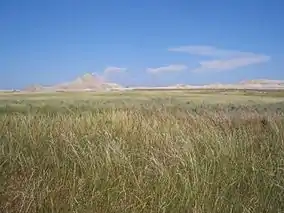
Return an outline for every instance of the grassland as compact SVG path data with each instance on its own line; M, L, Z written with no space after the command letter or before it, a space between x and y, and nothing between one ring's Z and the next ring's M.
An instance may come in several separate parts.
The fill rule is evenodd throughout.
M261 93L232 91L206 92L174 91L155 92L145 91L101 93L0 94L0 212L118 212L143 212L220 213L237 212L258 213L262 212L273 213L284 212L284 100L282 93Z

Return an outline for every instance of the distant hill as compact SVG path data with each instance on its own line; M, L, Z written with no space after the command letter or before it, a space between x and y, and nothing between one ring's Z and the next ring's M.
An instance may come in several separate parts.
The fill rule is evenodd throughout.
M81 77L79 77L73 81L59 84L58 85L50 86L33 85L28 87L23 90L25 91L33 92L48 91L99 91L114 90L123 88L118 84L105 82L101 77L94 74L87 73Z
M258 84L265 85L269 84L274 85L272 84L279 85L283 85L284 87L284 80L277 80L261 79L257 79L255 80L241 81L240 84Z
M284 89L284 80L273 80L259 79L255 79L257 80L252 80L242 81L238 83L232 84L224 84L218 83L214 84L202 85L197 86L189 85L182 85L178 84L173 88L183 89L181 88L188 89L255 89L259 90L266 89L272 89L270 90L277 89Z
M52 86L48 86L34 85L28 87L23 90L30 92L63 91L99 91L122 90L131 90L133 89L138 90L159 89L163 90L174 89L257 89L255 90L270 89L272 90L277 89L284 89L284 80L268 80L264 79L248 80L233 84L223 84L219 83L206 85L194 85L178 84L173 86L157 87L133 87L125 88L115 83L105 82L105 80L99 76L94 74L88 73L80 77L79 77L73 81L67 82Z
M35 92L40 91L44 89L44 87L40 85L31 85L27 87L23 90L30 92Z

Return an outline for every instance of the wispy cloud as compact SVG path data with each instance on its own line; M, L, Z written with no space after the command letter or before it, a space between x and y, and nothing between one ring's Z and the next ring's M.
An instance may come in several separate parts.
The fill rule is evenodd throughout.
M188 53L194 55L209 56L226 58L229 57L249 56L254 56L255 54L256 53L238 51L236 50L226 50L217 48L213 46L179 46L181 47L170 48L168 49L169 51L178 52Z
M188 68L187 67L186 65L178 64L171 64L173 65L163 66L165 67L151 68L147 68L147 70L146 71L150 73L156 74L158 73L173 72L174 72L182 71Z
M234 50L229 50L219 49L215 47L211 46L180 46L182 47L171 48L167 49L170 51L177 52L182 52L194 55L207 56L213 57L213 60L203 61L199 62L201 66L193 70L196 72L199 71L220 71L231 70L242 67L254 64L262 63L270 61L270 57L266 55L249 52L245 52Z
M112 66L108 66L110 67L106 67L100 75L100 77L106 81L111 80L112 80L113 77L117 75L115 74L121 74L126 72L127 70L127 68L118 67Z
M216 71L220 71L231 70L242 67L254 64L262 63L266 62L270 60L270 57L268 56L261 55L258 55L250 57L234 58L231 59L217 60L201 61L200 63L200 67L199 67L194 70L193 71L197 72L209 70Z
M127 69L128 68L124 68L118 67L111 66L107 67L104 71L104 74L117 73L121 73L126 71Z

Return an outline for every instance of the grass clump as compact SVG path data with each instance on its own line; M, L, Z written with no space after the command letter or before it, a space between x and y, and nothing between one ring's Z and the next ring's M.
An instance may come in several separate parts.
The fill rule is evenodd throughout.
M74 110L57 111L52 108L52 114L46 108L31 113L1 112L0 124L0 212L138 212L190 212L194 213L263 212L284 212L284 120L282 116L273 112L263 114L254 110L231 113L226 107L218 109L206 105L199 111L184 108L148 106L92 109L91 105L81 112L79 107Z

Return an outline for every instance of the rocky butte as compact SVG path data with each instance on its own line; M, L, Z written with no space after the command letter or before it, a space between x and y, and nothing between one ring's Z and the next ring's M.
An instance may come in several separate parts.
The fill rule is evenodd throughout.
M38 92L51 91L49 92L56 91L101 91L118 90L122 88L121 86L115 83L113 83L105 82L103 78L99 76L94 74L87 73L80 77L79 77L73 81L59 84L57 85L49 86L33 85L28 87L24 89L24 91L33 92Z

